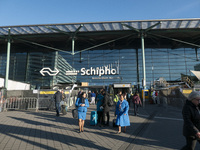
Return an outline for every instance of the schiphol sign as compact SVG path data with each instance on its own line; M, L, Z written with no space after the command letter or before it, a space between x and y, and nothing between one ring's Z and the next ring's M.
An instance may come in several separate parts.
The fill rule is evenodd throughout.
M116 64L110 64L106 66L98 67L95 68L91 67L89 69L83 68L81 68L79 72L79 70L66 71L66 74L67 76L78 75L78 73L81 73L82 76L98 76L100 77L104 75L115 75L119 74L119 63L114 63ZM46 73L51 76L56 76L59 72L60 71L56 68L55 67L55 71L51 70L52 69L45 67L47 68L43 68L40 72L43 76L45 76L45 72Z
M87 75L89 76L92 75L90 76L97 75L100 77L103 75L115 75L119 74L119 67L118 67L114 69L115 68L110 68L106 66L105 67L99 68L98 67L96 68L91 67L90 69L82 68L81 69L81 75Z

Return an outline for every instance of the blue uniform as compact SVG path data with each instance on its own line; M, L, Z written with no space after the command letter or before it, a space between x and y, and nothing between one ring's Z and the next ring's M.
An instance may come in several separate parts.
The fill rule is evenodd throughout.
M84 119L86 119L87 107L89 107L89 104L88 99L85 99L85 103L82 103L82 98L77 98L75 106L76 105L78 108L78 119L86 120ZM85 104L86 105L82 107L81 104Z
M100 109L100 107L103 103L102 104L104 96L101 94L100 93L97 97L97 111L102 111L104 110Z
M116 120L116 125L124 127L122 126L130 126L130 122L128 113L129 109L129 105L127 101L125 100L124 99L122 103L120 99L117 103L116 110L117 119ZM121 108L120 106L121 103ZM124 115L125 114L127 115Z

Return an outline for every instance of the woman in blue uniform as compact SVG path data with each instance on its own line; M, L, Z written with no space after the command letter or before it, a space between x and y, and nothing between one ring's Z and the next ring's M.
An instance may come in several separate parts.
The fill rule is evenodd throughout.
M126 132L126 126L130 126L130 122L128 113L129 109L129 105L127 101L125 100L123 95L120 95L120 99L117 103L116 110L117 119L116 120L116 125L118 125L118 132L116 133L120 134L121 132L121 127L124 127L124 132Z
M83 92L81 97L77 98L76 103L77 104L75 104L78 110L78 114L79 126L79 133L84 132L84 128L83 130L85 119L86 119L87 107L89 107L89 103L87 98L86 100L86 94L87 93Z

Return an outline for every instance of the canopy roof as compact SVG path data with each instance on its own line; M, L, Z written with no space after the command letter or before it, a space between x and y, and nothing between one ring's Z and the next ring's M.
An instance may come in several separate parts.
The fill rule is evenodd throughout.
M8 35L8 28L12 29L11 30L11 34L14 35L20 35L41 34L48 34L55 33L59 32L51 29L49 28L53 28L69 33L75 32L80 25L84 25L80 30L79 32L91 32L118 31L122 31L131 30L121 24L126 24L133 27L137 29L146 29L160 21L162 22L161 24L153 28L152 30L157 29L185 29L200 29L200 19L177 19L175 20L153 20L145 21L147 20L141 21L131 21L111 22L96 22L90 23L62 24L56 24L36 25L16 26L12 26L0 27L0 35Z
M15 44L19 43L23 43L27 40L32 42L36 42L41 44L54 45L55 47L55 41L57 46L63 47L65 45L65 50L71 50L71 39L75 39L78 44L75 48L80 50L89 47L110 41L108 44L114 48L122 48L140 48L140 35L144 33L145 39L145 47L166 47L170 46L175 48L182 46L179 42L175 40L170 40L173 38L194 44L192 47L199 47L200 43L200 18L196 19L184 19L162 20L151 20L133 21L99 22L85 23L53 24L35 25L13 26L4 26L0 27L0 44L6 44L5 37L6 39L10 28L10 34Z

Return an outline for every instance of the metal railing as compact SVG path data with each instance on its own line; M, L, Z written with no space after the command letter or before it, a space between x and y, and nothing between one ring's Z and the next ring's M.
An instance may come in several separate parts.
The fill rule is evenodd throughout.
M18 97L12 97L10 98L6 98L8 99L1 100L0 107L1 108L0 111L1 112L9 110L34 110L34 108L37 112L39 109L54 110L55 108L55 101L52 99L48 97L49 98L40 97L39 99L34 97L22 97L24 98ZM75 102L76 98L76 96L74 97L70 97L68 96L66 100L67 107L68 107L72 106Z
M7 98L2 104L3 111L15 109L15 110L22 109L26 110L29 109L37 109L38 105L38 100L37 98L29 97L22 98L16 97L18 98L12 97L11 98Z

